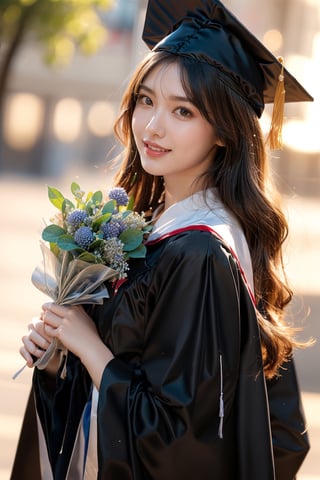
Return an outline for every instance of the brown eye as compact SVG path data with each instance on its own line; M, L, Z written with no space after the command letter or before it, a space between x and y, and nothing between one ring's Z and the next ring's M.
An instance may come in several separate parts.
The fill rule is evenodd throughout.
M184 107L180 107L176 109L176 113L177 112L179 116L185 117L189 117L192 116L192 112L188 109Z
M142 94L138 94L136 99L136 103L139 104L145 105L152 106L152 102L151 98L146 95Z

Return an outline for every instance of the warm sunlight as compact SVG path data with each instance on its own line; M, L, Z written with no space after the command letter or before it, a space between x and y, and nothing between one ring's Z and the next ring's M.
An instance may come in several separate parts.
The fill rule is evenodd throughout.
M40 136L43 122L44 110L43 101L36 95L24 93L21 93L10 96L7 101L5 108L4 121L4 137L8 145L15 150L28 150L32 148Z

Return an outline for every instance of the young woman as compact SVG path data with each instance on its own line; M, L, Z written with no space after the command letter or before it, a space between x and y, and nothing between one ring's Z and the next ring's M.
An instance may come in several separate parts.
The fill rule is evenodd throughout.
M29 332L23 339L21 353L31 368L34 357L40 358L55 336L69 352L66 378L60 379L58 357L43 371L35 369L33 385L38 422L37 446L30 478L79 479L192 480L196 478L234 480L292 480L309 449L292 359L292 350L297 344L284 319L284 311L292 296L282 268L281 248L288 232L285 218L273 199L263 138L257 118L262 112L268 74L261 75L260 64L248 41L235 48L246 54L255 69L239 82L239 72L228 50L243 37L248 40L248 33L219 2L198 2L206 12L195 9L150 54L137 69L125 94L115 132L126 147L123 165L115 182L135 197L137 211L152 211L153 229L147 241L147 254L144 260L131 263L127 279L103 306L92 309L45 304L39 319L31 324ZM218 32L223 38L231 64L220 63L219 45L210 37ZM161 22L158 2L150 2L147 18ZM12 479L17 479L22 465L18 451ZM311 98L289 77L302 99ZM272 57L275 69L281 71L281 65ZM41 475L35 468L39 463L40 450ZM179 19L185 17L178 4ZM25 466L23 479L29 478Z

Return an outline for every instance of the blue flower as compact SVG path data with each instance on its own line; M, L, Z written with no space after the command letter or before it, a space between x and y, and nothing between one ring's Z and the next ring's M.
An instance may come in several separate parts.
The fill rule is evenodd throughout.
M118 237L121 231L120 228L120 224L117 222L111 221L102 225L101 229L103 236L104 239L106 240L113 237Z
M128 204L129 198L125 190L121 187L116 187L112 189L111 189L108 196L111 200L115 200L116 201L118 206L125 206Z
M141 253L138 248L143 240L144 233L149 232L150 228L142 215L132 211L128 195L125 189L119 187L111 188L108 197L104 200L102 190L86 195L74 181L70 187L76 202L66 199L55 187L49 187L48 192L50 201L61 211L55 218L58 224L47 225L42 233L42 238L55 246L55 254L59 257L61 253L72 248L73 259L79 256L88 262L104 264L117 272L119 278L125 278L129 267L129 258ZM136 234L137 236L137 252L133 253L129 248ZM120 235L127 230L132 230L126 235ZM142 256L145 249L140 248ZM84 250L91 253L86 254Z
M81 226L76 232L74 236L74 240L81 248L86 249L88 248L90 244L94 241L94 235L91 230L90 227L86 226Z
M77 209L76 209L69 214L66 220L68 225L76 229L77 228L83 223L88 216L87 212L85 210Z

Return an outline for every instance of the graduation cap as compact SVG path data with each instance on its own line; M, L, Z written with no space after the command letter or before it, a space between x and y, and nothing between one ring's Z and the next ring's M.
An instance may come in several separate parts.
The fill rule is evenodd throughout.
M212 65L222 71L228 76L233 78L243 95L259 117L263 112L265 103L274 103L273 115L269 137L270 148L280 148L283 116L284 102L313 101L312 97L284 67L282 59L274 56L219 0L149 0L142 38L150 49L157 51L166 51L177 55L188 56Z

